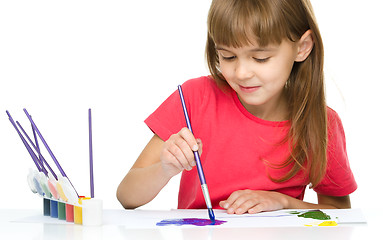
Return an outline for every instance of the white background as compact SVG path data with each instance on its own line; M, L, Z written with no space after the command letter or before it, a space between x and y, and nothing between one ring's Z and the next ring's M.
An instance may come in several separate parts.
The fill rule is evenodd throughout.
M206 35L206 19L210 1L204 0L186 1L182 0L110 1L12 1L0 1L0 164L1 208L41 208L41 200L29 190L26 180L28 169L34 167L32 160L7 118L6 109L30 132L29 122L21 109L27 108L64 169L80 194L89 196L87 109L92 107L93 119L93 137L95 169L95 196L104 200L104 208L121 208L115 196L116 188L153 134L142 121L181 83L191 78L209 74L204 59L204 50ZM353 207L371 207L380 205L381 201L378 197L381 188L382 154L383 142L382 111L383 95L381 90L383 78L381 74L383 49L382 44L383 3L378 0L312 0L325 45L325 67L328 105L337 111L341 117L345 128L349 159L360 189L351 195ZM177 208L178 176L163 189L156 199L144 207L154 209ZM315 193L307 189L306 200L316 202Z

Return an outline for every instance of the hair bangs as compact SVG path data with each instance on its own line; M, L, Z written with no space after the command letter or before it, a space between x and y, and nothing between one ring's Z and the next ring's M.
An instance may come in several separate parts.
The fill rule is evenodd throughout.
M208 20L208 31L209 37L213 40L215 44L227 46L236 48L249 45L254 44L254 40L261 48L270 44L280 44L282 40L287 38L292 40L291 36L289 36L287 22L282 20L282 13L277 11L278 7L273 6L273 4L278 4L271 0L263 1L256 1L242 0L240 1L221 1L219 6L212 5ZM223 7L221 4L226 4L229 6Z

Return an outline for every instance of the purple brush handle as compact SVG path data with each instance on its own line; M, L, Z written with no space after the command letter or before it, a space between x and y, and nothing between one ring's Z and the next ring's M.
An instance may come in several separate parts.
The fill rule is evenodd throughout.
M89 145L90 169L90 184L91 198L94 198L94 182L93 165L93 159L92 134L92 124L91 109L89 109L88 112L89 131Z
M178 89L181 101L184 114L186 122L188 128L192 133L194 135L191 125L187 110L183 94L181 86L179 84ZM198 173L200 179L201 185L206 184L206 182L203 170L200 159L198 151L193 151L196 162Z
M40 158L40 161L39 161L42 166L43 172L47 175L47 171L45 169L44 165L44 163L52 174L55 179L58 180L58 178L54 171L53 170L42 155L41 156L40 150L37 145L36 147L33 142L25 131L21 125L17 120L16 122L17 124L32 146L38 153ZM36 141L38 140L35 137ZM45 170L45 172L44 171Z
M36 131L34 129L32 123L31 126L35 142L36 149L39 155L40 162L42 162L42 159L40 158L42 158L39 145L38 143L37 134L36 136ZM21 126L18 122L16 123Z
M29 145L20 132L15 123L13 119L8 111L6 111L7 114L11 123L17 132L23 143L27 149L35 164L39 172L43 171L42 170L40 163L37 157L33 151L30 147Z
M36 147L33 142L25 131L21 125L17 120L16 123L18 127L19 127L24 135L35 150L36 150L40 157L39 156L38 158L36 154L36 157L37 159L41 167L42 172L47 176L48 173L44 166L44 165L41 159L41 155L38 149L36 149Z
M54 155L47 143L38 129L31 117L27 110L24 107L24 111L27 117L31 123L33 127L36 131L43 143L49 153L56 165L60 172L63 177L67 177L64 171Z

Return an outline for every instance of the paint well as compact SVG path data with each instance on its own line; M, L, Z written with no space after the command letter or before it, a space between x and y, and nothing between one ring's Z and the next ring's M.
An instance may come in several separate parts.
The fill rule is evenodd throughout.
M54 218L58 218L58 202L54 200L50 200L50 216Z
M66 220L66 214L65 203L61 202L58 202L58 219L62 220Z
M74 222L74 206L70 204L66 204L66 221L69 222Z
M45 198L43 198L43 212L44 216L50 216L50 200Z

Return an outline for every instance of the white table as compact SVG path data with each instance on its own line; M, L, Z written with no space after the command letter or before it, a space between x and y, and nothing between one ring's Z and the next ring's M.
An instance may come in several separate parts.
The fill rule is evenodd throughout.
M354 224L340 224L335 227L284 227L240 228L208 228L200 227L192 228L170 227L158 228L134 229L121 225L105 224L101 226L95 227L72 224L58 224L54 222L63 220L52 220L52 222L24 222L19 220L34 216L42 216L42 209L30 210L0 209L0 240L17 239L72 239L87 239L91 240L106 239L114 240L125 239L196 239L200 240L207 239L217 239L221 240L230 239L266 239L270 240L275 239L334 239L338 240L347 239L383 239L381 233L382 218L383 210L362 209L368 223ZM119 213L124 214L124 210L113 210L113 213ZM104 210L106 213L111 210Z

